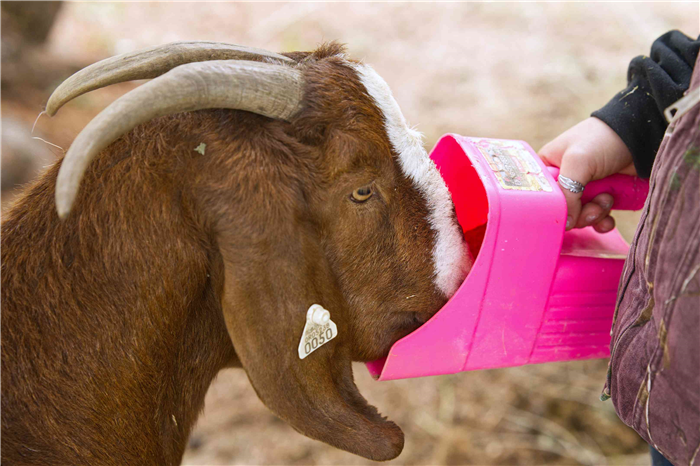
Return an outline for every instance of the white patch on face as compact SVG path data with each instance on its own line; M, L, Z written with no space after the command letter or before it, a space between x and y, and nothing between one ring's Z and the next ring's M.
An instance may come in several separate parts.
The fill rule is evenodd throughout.
M453 211L453 203L448 188L434 163L429 157L422 143L422 134L409 128L403 115L386 82L369 65L351 64L358 74L362 83L384 116L386 130L393 149L398 155L400 165L404 173L423 196L429 209L429 222L436 235L436 241L432 252L435 271L435 284L447 297L451 297L456 291L471 268L472 262L459 225Z

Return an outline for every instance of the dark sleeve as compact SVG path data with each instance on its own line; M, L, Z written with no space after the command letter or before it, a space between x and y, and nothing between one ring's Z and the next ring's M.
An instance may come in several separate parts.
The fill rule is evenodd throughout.
M700 38L693 40L678 31L670 31L659 38L652 44L650 56L640 56L633 59L628 68L628 86L611 100L602 108L592 113L593 117L600 119L613 129L625 143L631 152L638 175L644 178L649 178L655 156L667 127L667 122L663 114L664 109L678 101L689 87L693 69L700 47Z

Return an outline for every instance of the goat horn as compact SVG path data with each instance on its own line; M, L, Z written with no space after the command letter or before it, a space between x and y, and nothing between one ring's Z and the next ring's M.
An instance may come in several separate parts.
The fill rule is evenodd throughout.
M49 116L53 116L65 103L85 93L110 85L131 80L155 78L182 64L216 60L240 60L261 61L268 58L291 63L295 63L290 58L264 50L217 42L193 41L191 42L176 42L135 52L119 55L100 61L81 70L68 78L55 90L48 100L45 111Z
M271 118L289 120L300 108L303 95L303 84L301 72L288 66L248 61L209 61L182 65L143 85L122 96L107 107L90 122L75 139L63 160L56 183L56 206L60 218L64 218L69 214L85 170L95 156L112 142L139 124L164 115L210 108L225 108L249 111Z

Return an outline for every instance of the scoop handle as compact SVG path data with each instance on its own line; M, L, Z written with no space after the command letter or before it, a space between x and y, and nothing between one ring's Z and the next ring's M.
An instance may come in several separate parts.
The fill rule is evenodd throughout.
M643 207L649 192L649 180L634 176L619 174L615 174L602 179L590 182L586 185L582 195L582 203L590 202L597 195L603 193L611 194L614 200L612 209L617 210L628 210L632 211L641 210ZM549 166L548 169L556 181L559 173L559 168Z

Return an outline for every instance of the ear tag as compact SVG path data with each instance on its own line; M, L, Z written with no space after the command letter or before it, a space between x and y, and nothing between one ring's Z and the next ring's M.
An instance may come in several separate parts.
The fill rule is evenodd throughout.
M336 324L330 320L330 313L320 305L314 304L307 310L306 322L298 349L299 359L303 359L316 350L337 336L338 333Z

